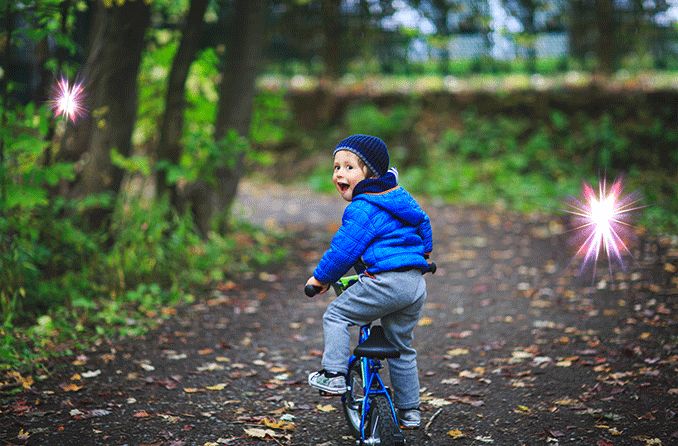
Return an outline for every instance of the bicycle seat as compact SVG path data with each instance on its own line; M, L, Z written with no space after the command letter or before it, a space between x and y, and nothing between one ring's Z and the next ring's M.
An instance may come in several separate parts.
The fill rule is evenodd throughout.
M390 358L397 358L400 356L400 352L385 336L384 331L382 326L377 325L371 327L369 336L367 340L357 346L354 350L354 355L358 357L364 357L381 359Z

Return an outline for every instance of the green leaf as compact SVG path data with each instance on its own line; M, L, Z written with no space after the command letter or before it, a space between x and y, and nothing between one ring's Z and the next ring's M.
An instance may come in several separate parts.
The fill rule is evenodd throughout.
M53 165L48 167L43 170L44 174L44 178L45 182L51 186L56 185L59 181L63 179L68 180L74 180L75 176L74 163L57 163Z
M7 147L7 155L12 155L16 156L21 154L37 156L41 155L50 143L28 133L17 135Z
M96 303L91 299L83 297L78 297L80 298L73 299L71 303L73 307L78 308L90 309L91 310L96 309L97 307Z
M150 176L151 172L150 162L149 158L145 156L135 155L130 157L126 157L118 152L114 147L111 151L111 162L116 166L130 173L138 173L144 176Z
M110 192L104 192L97 194L92 194L87 196L81 200L75 203L75 207L77 211L82 212L90 208L107 208L111 206L113 202L113 198Z
M40 206L44 206L48 204L47 193L44 189L35 186L18 184L7 184L6 195L6 205L8 209L19 208L29 210Z

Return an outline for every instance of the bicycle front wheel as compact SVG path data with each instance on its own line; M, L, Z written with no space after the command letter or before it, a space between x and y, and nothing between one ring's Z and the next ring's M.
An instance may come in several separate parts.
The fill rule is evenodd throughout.
M343 412L350 430L356 439L360 439L360 427L362 412L362 408L365 392L360 360L354 362L349 371L348 378L348 388L346 393L342 399Z

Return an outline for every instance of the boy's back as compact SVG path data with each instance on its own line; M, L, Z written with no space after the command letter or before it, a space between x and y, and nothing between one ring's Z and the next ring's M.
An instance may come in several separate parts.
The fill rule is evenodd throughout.
M413 331L420 317L426 297L426 286L422 273L429 268L425 257L432 251L431 227L429 218L408 192L399 186L394 172L389 169L389 157L385 143L379 138L368 135L352 135L340 142L334 150L334 166L332 180L340 196L350 203L343 215L342 224L306 285L315 287L321 294L361 259L366 268L359 281L330 303L323 317L323 325L325 346L322 360L323 370L309 374L309 385L328 393L341 394L347 391L346 378L350 348L348 327L380 320L387 338L400 351L400 358L389 358L389 372L395 393L394 400L404 427L414 428L420 425L419 398L419 384L415 350L412 346Z
M425 270L428 266L424 256L432 251L432 241L430 219L408 192L397 184L392 172L380 177L383 192L363 192L358 189L354 192L353 200L345 210L341 227L333 239L330 249L321 261L313 275L320 280L331 283L337 280L360 258L366 266L368 273L375 274L386 271L409 269L420 269Z

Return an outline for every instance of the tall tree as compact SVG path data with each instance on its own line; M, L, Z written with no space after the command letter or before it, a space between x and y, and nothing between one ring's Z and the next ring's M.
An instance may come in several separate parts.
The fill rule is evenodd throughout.
M614 70L616 61L615 40L615 17L613 0L595 0L595 11L597 34L596 49L597 63L597 70L603 74L609 74Z
M586 0L571 0L567 16L568 20L568 43L570 56L577 60L581 63L585 62L590 44L591 35L588 31L589 14Z
M157 152L158 160L173 164L178 164L182 153L181 138L184 125L185 95L185 86L190 67L195 57L199 44L203 23L203 19L209 0L192 0L182 28L182 37L176 54L174 58L169 76L167 89L165 110L161 125ZM159 169L157 183L158 196L169 190L171 202L175 207L179 207L179 200L176 185L166 183L166 169Z
M262 51L267 39L266 28L267 0L235 0L231 24L224 34L227 50L224 54L223 73L220 87L214 137L217 143L221 144L228 139L229 132L233 131L246 139L249 135L255 91L255 81L258 73ZM219 230L225 230L228 213L235 197L244 166L244 153L236 148L223 146L222 150L230 151L227 156L221 157L223 161L215 168L216 185L213 186L206 182L200 182L189 189L190 199L197 225L204 236L208 233L216 218Z
M332 80L339 77L342 71L341 38L342 34L341 19L341 0L323 0L321 4L323 35L324 38L322 58L324 63L324 75Z
M412 5L420 11L435 27L437 40L440 42L436 47L440 61L439 65L440 73L444 75L449 74L449 59L450 57L448 48L453 31L451 21L453 14L458 12L462 7L461 2L454 0L411 0Z
M14 12L11 2L7 2L4 6L2 13L2 17L4 30L4 39L2 51L1 67L3 71L3 75L0 79L0 99L1 103L0 114L0 210L4 210L6 184L5 161L5 135L1 133L6 129L9 94L8 75L11 64L11 54L12 40L14 29Z
M520 42L527 52L527 63L528 71L532 72L536 71L536 49L537 27L536 16L538 11L544 9L548 0L503 0L504 6L512 16L516 18L521 24L523 29L520 38Z
M131 137L136 117L137 103L137 76L144 44L144 36L150 21L150 8L146 0L127 0L122 3L97 0L94 6L96 10L92 25L88 55L83 70L88 95L89 119L80 122L75 131L68 133L63 151L66 158L77 159L81 167L80 174L72 191L72 195L77 196L106 192L117 194L124 173L111 163L111 150L116 150L127 157L131 150ZM100 225L109 212L97 209L89 217L94 226Z
M478 34L482 36L486 52L490 50L490 8L487 0L410 0L410 4L432 23L436 29L437 51L440 60L439 67L440 74L449 74L449 65L450 57L449 48L450 42L454 34Z

